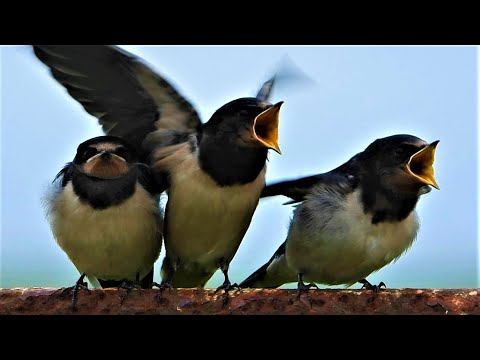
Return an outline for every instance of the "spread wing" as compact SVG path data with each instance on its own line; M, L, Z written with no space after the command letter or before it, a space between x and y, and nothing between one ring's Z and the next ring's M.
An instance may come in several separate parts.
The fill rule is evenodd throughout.
M292 89L299 89L308 85L314 84L314 81L307 75L287 56L285 55L277 65L273 76L263 84L257 93L256 98L261 101L270 101L274 87L277 88L285 90L288 88L291 92Z
M275 82L276 76L275 74L274 76L265 82L262 86L257 93L256 98L261 101L269 101L270 98L272 93Z
M200 128L201 122L193 106L165 80L137 57L115 46L91 45L86 46L80 45L66 46L34 45L33 49L37 58L48 66L53 77L66 88L69 94L83 106L88 113L96 117L106 134L122 137L131 143L140 153L144 151L143 142L147 134L156 130L178 133L194 133Z

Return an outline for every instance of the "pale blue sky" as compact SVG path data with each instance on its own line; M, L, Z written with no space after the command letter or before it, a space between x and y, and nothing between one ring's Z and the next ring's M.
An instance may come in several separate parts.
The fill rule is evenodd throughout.
M314 85L276 88L271 102L286 101L281 110L279 140L283 155L271 153L267 174L268 181L290 178L327 171L347 160L377 138L402 133L415 135L427 141L440 140L435 163L436 175L441 191L434 190L421 198L417 208L421 222L420 232L412 248L401 259L367 278L373 283L384 281L388 287L447 287L458 288L478 286L477 188L477 51L476 47L398 46L309 46L282 47L278 46L124 46L127 50L141 56L176 86L194 105L204 121L220 106L235 98L254 95L263 81L267 79L281 58L286 55L314 81ZM50 77L45 66L34 57L29 47L0 47L1 115L1 225L0 286L69 286L77 280L78 273L52 237L41 206L41 196L61 167L73 158L77 145L88 138L102 134L97 122ZM261 200L248 231L231 265L231 280L239 282L267 261L285 237L292 210L291 206L281 206L285 198ZM213 287L221 284L223 277L219 271L207 285ZM155 279L159 281L159 265L164 255L163 250L155 271Z

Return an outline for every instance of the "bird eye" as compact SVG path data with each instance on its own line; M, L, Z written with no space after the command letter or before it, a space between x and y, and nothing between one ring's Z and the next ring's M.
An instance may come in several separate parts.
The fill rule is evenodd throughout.
M404 155L405 153L405 149L403 147L399 147L395 149L395 155L400 156Z
M84 160L87 160L92 157L96 155L97 153L97 149L90 147L85 151L83 156Z

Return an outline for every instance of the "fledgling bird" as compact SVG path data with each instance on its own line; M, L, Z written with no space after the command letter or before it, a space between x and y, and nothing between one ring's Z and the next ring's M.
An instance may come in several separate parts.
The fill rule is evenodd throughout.
M130 142L140 155L140 160L151 166L158 186L163 190L168 190L168 201L166 206L164 237L167 255L162 266L162 287L202 287L219 267L224 272L225 280L221 288L229 290L228 267L249 225L264 186L265 166L269 148L279 152L278 137L279 112L282 102L272 104L267 101L275 78L265 83L256 97L236 99L219 108L206 123L202 124L193 106L164 79L137 57L114 46L43 46L34 46L35 56L50 68L52 76L66 88L70 95L82 104L87 112L97 117L105 132L110 135L120 136Z
M49 192L45 198L47 216L54 236L58 244L67 255L81 275L74 288L74 300L79 287L87 285L83 282L85 275L95 287L116 287L133 285L148 289L153 281L153 266L160 254L162 237L163 223L159 205L159 192L152 173L148 166L139 162L134 149L123 139L112 136L101 136L87 140L79 145L74 159L58 173Z
M409 135L395 135L376 140L364 150L339 167L327 173L269 185L263 190L262 197L283 195L293 199L286 204L297 203L290 225L286 241L280 246L270 260L241 283L240 287L276 288L286 283L298 281L299 294L318 283L332 285L362 283L366 288L378 291L380 286L370 284L365 278L398 258L409 249L416 237L419 226L415 208L420 196L430 191L432 186L439 189L435 179L433 166L435 150L439 141L429 144L420 138ZM304 280L314 283L305 285Z
M171 147L161 147L153 151L152 168L167 171L170 185L165 213L165 235L166 257L162 266L162 277L164 284L176 287L203 287L219 267L224 275L224 283L218 288L228 290L232 287L228 274L229 266L249 226L265 182L266 163L268 148L280 152L277 140L278 121L281 102L274 105L252 98L243 98L231 102L218 109L203 127L201 133L189 137L188 142L180 145L175 149Z

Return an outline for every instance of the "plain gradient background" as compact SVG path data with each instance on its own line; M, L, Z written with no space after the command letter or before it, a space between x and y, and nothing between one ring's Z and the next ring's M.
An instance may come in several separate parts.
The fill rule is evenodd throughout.
M383 281L391 288L470 288L479 286L477 210L478 183L477 48L471 46L203 46L121 46L142 57L191 101L205 122L218 107L235 98L254 95L262 83L266 81L286 54L313 82L281 85L275 88L271 102L286 101L281 110L279 140L283 155L270 152L266 182L324 172L343 163L377 138L402 133L415 135L427 141L440 140L436 156L435 169L440 191L434 189L420 199L417 209L422 224L416 242L404 256L367 278L373 283ZM43 286L71 286L80 275L53 239L42 208L41 197L61 167L73 159L78 143L102 133L95 119L86 113L49 74L46 66L36 59L28 46L0 47L1 76L1 224L0 287ZM286 199L280 197L261 201L246 235L230 267L230 278L238 283L268 260L285 238L292 210L292 206L281 206ZM222 283L223 277L219 270L206 286L215 287ZM159 281L160 264L164 254L163 250L155 269L155 280Z

